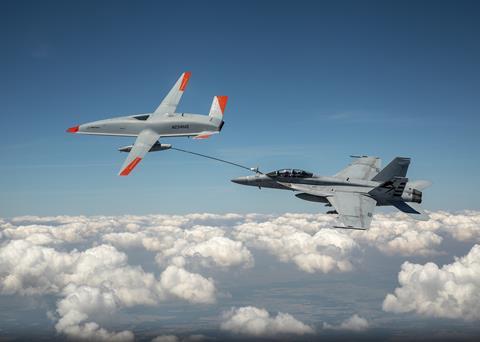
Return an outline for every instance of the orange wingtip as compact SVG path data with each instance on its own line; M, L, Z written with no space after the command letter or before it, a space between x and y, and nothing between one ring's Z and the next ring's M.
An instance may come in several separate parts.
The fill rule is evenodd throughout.
M217 96L218 101L222 114L224 113L228 99L228 96Z
M120 176L125 176L129 175L129 174L138 164L142 159L143 158L136 157L125 169L124 168L120 174Z
M66 130L66 132L73 133L75 133L79 131L79 126L73 126L75 127L71 127Z
M191 75L191 72L185 72L179 89L180 91L184 91L188 83L189 79Z

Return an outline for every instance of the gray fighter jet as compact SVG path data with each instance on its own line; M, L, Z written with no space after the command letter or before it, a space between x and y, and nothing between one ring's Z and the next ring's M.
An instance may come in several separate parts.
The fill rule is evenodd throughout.
M147 152L159 151L171 148L171 144L161 144L158 140L162 137L194 137L194 139L206 139L212 135L220 132L224 124L223 117L228 98L227 96L215 96L213 100L209 115L204 115L185 113L177 113L176 110L192 73L184 71L173 87L153 113L139 114L108 119L92 122L69 128L66 132L81 134L119 136L132 136L137 138L133 145L121 147L119 151L129 153L119 173L120 176L127 176L143 158Z
M327 207L334 207L328 214L337 214L339 219L346 226L336 228L361 229L368 229L372 219L375 206L393 206L417 220L427 220L428 216L420 206L422 199L422 190L431 185L431 182L422 180L414 181L409 181L406 175L410 162L410 158L397 157L381 171L381 161L378 157L364 156L351 156L357 158L348 166L333 176L319 176L302 170L292 169L284 169L264 174L258 171L255 175L235 178L232 182L244 185L295 191L300 192L294 196L304 200L315 202L325 203Z

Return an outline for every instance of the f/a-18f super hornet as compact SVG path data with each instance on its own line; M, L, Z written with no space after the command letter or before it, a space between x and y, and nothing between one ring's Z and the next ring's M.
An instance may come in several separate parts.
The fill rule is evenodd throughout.
M154 112L113 118L92 122L69 128L66 132L81 134L119 136L132 136L137 138L133 145L121 147L119 151L129 153L119 173L120 176L127 176L140 162L147 152L159 151L171 148L171 144L161 144L158 140L162 137L194 137L194 139L206 139L212 135L220 132L224 124L223 118L228 96L215 96L208 116L204 115L185 113L177 113L176 109L187 86L191 73L184 72Z
M364 156L351 156L357 159L348 166L333 176L319 176L302 170L292 169L284 169L264 174L258 171L255 175L236 178L231 181L243 185L298 191L299 193L294 196L304 200L315 202L325 203L327 207L334 207L328 214L337 214L339 219L346 226L336 228L363 229L368 229L372 219L375 206L393 206L417 220L428 220L427 216L420 206L422 199L422 190L431 185L431 182L422 180L410 181L406 176L410 162L410 158L397 157L380 171L381 161L378 157Z

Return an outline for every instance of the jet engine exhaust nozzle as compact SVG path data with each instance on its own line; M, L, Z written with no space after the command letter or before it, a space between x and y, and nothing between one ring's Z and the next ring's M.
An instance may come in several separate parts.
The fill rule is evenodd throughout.
M418 190L414 189L411 190L407 191L405 191L401 196L404 201L409 202L422 203L422 192Z
M415 190L414 188L412 197L412 202L421 203L422 201L422 192L418 190Z

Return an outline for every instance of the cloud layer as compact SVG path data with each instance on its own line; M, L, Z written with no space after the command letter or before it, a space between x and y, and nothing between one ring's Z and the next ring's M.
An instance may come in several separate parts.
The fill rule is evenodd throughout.
M136 306L160 306L163 302L179 300L193 305L214 303L218 300L216 281L207 275L212 268L222 272L238 271L255 267L254 255L256 250L266 251L281 262L295 265L299 272L327 274L334 272L349 272L362 262L362 252L367 248L375 248L387 255L419 256L427 258L440 253L445 239L480 242L480 213L471 211L451 213L441 211L430 213L430 221L416 222L399 213L375 216L370 230L363 232L330 229L337 224L335 216L320 214L293 214L273 215L251 214L210 214L123 216L68 216L46 217L26 216L0 220L0 294L5 295L39 296L52 295L57 299L55 311L55 326L58 332L77 338L130 340L134 338L132 331L109 332L95 323L97 318ZM400 287L386 297L382 307L390 312L415 312L430 316L472 319L479 319L480 305L480 293L478 260L480 247L476 246L464 257L442 267L429 263L422 265L405 262L399 275ZM262 308L247 307L231 310L221 327L228 330L254 334L255 328L268 334L279 329L275 325L280 321L305 333L310 328L287 314L272 316ZM156 270L145 271L142 267L129 264L129 255L141 249L155 262ZM368 328L368 322L357 315L333 329L354 329ZM249 323L248 316L256 317Z

